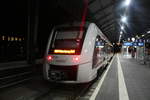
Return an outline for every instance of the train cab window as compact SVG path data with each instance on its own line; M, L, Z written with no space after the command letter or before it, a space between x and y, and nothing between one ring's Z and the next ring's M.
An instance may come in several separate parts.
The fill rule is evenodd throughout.
M67 32L63 31L58 31L60 32L56 32L56 37L53 44L52 43L52 48L67 49L72 48L70 49L77 48L79 47L80 39L78 39L78 36L79 32L77 31L65 31Z
M50 48L50 52L51 54L54 50L55 49L64 49L62 50L67 49L72 49L76 50L76 53L74 54L79 54L81 50L84 38L84 33L85 33L84 31L80 31L80 28L78 27L74 27L72 28L62 28L55 30L54 37L53 35L52 42Z

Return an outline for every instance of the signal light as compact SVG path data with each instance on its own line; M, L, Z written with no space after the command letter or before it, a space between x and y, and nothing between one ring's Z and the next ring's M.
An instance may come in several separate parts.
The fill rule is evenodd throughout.
M52 60L52 56L48 55L50 56L47 56L47 60L50 61Z

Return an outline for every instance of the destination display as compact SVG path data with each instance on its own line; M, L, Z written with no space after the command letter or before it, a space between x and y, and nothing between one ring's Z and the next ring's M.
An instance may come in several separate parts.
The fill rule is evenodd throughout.
M126 46L133 46L133 43L131 42L124 42L123 45Z
M123 46L144 46L144 42L125 42L124 41Z
M144 46L144 44L145 43L142 42L138 43L138 46Z

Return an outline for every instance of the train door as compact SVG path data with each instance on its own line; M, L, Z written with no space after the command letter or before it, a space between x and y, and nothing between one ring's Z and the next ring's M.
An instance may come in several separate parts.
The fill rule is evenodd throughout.
M95 42L94 50L93 57L93 63L92 67L95 68L97 68L104 60L104 43L102 39L101 40L100 36L97 36Z

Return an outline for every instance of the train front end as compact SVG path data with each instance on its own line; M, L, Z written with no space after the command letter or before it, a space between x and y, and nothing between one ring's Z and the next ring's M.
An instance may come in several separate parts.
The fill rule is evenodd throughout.
M60 27L62 28L57 28L53 31L53 35L51 35L51 39L49 45L48 43L47 50L46 59L44 65L44 70L45 78L50 81L54 82L69 83L84 83L88 81L89 81L90 69L88 66L91 66L91 63L86 63L87 61L87 59L81 54L84 41L86 30L85 28L81 29L80 27ZM86 65L86 69L85 67Z

